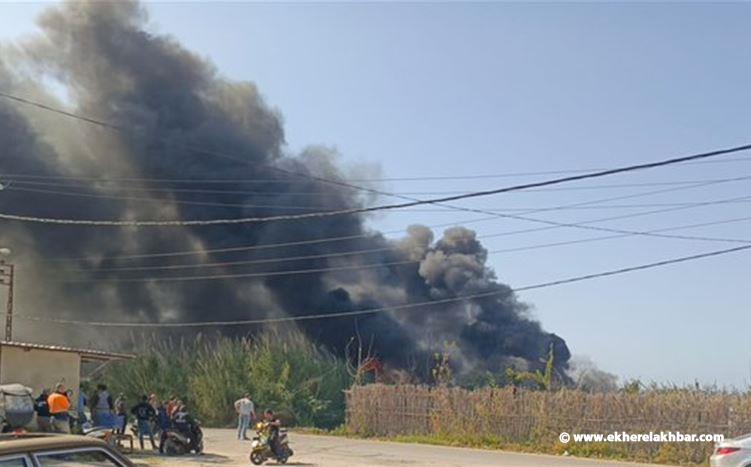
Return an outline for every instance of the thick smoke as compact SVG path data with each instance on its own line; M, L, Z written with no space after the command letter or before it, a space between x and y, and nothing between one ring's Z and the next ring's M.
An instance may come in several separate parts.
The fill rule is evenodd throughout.
M340 353L355 333L391 366L423 368L431 354L454 342L455 361L464 369L498 369L508 365L538 367L553 345L558 367L564 369L570 356L563 339L543 331L507 286L498 282L486 263L487 253L470 229L452 227L436 240L429 228L412 225L405 238L394 242L364 227L365 217L352 215L295 221L203 227L130 228L61 226L2 222L0 242L12 246L19 271L18 313L100 321L216 321L316 314L449 298L497 290L497 296L372 315L298 322L310 337ZM5 101L0 102L0 173L10 186L0 193L0 211L47 217L118 219L175 218L189 219L272 215L357 207L374 201L348 188L272 171L269 165L332 180L346 180L331 151L314 147L298 155L286 154L280 114L268 106L252 83L225 80L210 63L185 49L171 37L150 33L145 9L133 2L75 2L52 8L39 17L40 34L1 49L0 88L129 129L128 135ZM375 263L383 266L305 274L179 282L71 282L67 280L228 274L345 267ZM28 338L51 341L89 340L101 347L102 341L123 331L20 322L19 333ZM172 265L319 255L357 250L378 250L367 254L237 266L149 271L105 271L114 267ZM195 256L142 259L112 258L123 255L278 243L330 237L347 237L339 241ZM242 160L212 156L188 149L201 148ZM226 333L249 333L257 328L223 328ZM210 183L205 179L234 179L237 183ZM51 261L61 257L81 258L72 263ZM13 174L30 174L52 178L26 178ZM186 183L166 179L204 180Z

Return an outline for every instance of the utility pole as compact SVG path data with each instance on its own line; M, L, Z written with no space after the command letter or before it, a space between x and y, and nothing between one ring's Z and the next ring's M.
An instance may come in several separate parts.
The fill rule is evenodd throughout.
M7 295L6 310L5 333L5 341L12 341L12 328L13 306L14 284L14 265L6 263L5 260L0 259L0 282L4 285L8 287ZM0 254L7 255L11 252L6 248L0 248Z

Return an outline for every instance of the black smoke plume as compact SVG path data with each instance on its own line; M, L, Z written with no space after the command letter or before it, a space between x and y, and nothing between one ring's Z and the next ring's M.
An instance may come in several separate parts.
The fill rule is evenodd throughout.
M436 240L429 228L412 225L405 238L394 242L366 228L364 216L350 215L295 221L203 227L89 227L1 222L0 241L14 249L13 261L18 265L18 333L25 338L58 342L89 341L100 348L123 331L25 321L23 315L98 321L147 321L160 322L217 321L297 316L395 305L493 291L498 295L416 309L334 319L300 321L298 325L312 338L340 354L355 333L391 366L405 368L454 342L454 361L463 369L497 370L512 364L522 368L539 367L553 345L558 369L565 369L570 356L563 339L543 331L509 287L498 282L486 263L486 252L471 230L452 227ZM34 216L97 219L195 219L274 215L356 207L374 202L367 193L273 170L268 166L342 182L348 177L335 164L335 154L324 148L312 148L296 156L286 153L281 115L266 104L253 83L228 81L208 62L182 47L172 37L151 33L145 9L135 2L74 2L51 8L39 17L40 34L0 48L0 89L127 128L124 134L4 100L0 104L0 176L8 188L0 192L0 211ZM384 266L306 274L180 282L69 282L73 279L100 279L227 274L344 267L377 263ZM348 237L340 241L190 256L130 259L117 256L278 243L332 237ZM314 255L320 258L250 265L170 270L111 271L107 269L135 266L195 264ZM357 250L378 250L369 254L326 257L322 255ZM241 161L207 155L190 147L231 155ZM220 328L225 333L245 334L257 328ZM212 183L206 179L233 179L236 183ZM79 258L72 262L53 261L59 257Z

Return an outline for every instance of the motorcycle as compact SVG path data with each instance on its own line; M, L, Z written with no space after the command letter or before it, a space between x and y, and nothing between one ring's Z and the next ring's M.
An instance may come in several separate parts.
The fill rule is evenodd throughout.
M193 451L197 454L201 454L204 448L203 441L203 432L197 424L189 433L184 430L171 429L167 430L164 445L165 453L170 456L187 454Z
M289 446L289 442L286 430L280 429L278 437L279 456L275 455L269 442L268 430L268 426L265 422L260 422L255 425L255 430L258 435L253 437L251 445L250 460L254 465L260 465L269 459L273 459L280 464L285 464L293 454L292 450Z

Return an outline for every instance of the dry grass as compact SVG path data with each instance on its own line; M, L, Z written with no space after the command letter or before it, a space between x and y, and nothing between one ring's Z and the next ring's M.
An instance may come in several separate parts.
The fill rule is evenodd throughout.
M690 464L704 462L712 449L712 443L661 444L657 443L589 444L560 444L558 434L563 431L571 433L604 433L617 432L640 433L667 431L687 433L722 433L728 437L751 431L751 394L716 392L685 389L651 390L633 394L621 392L593 394L575 390L563 390L551 392L490 388L471 391L458 388L435 388L419 386L367 385L352 388L347 394L347 431L362 436L393 437L432 437L438 440L482 440L489 446L532 446L538 451L586 455L658 462Z

